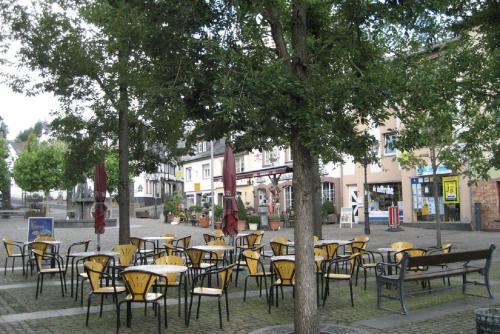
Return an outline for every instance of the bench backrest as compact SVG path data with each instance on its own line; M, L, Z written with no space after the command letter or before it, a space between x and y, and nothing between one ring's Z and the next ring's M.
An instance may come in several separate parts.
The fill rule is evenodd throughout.
M490 260L493 251L496 247L492 244L488 249L476 250L460 252L455 252L438 254L419 256L412 257L405 255L403 260L404 268L412 267L440 265L443 264L464 262L478 260Z

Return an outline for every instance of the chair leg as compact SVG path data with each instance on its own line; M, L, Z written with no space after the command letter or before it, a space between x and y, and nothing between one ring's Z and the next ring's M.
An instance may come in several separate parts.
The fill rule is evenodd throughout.
M349 280L350 295L351 301L351 306L354 307L353 296L352 282L353 281Z
M61 285L62 295L64 298L64 285L65 287L63 280L64 279L63 272L60 272L59 275Z
M201 302L201 295L199 295L198 298L197 312L196 319L199 319L199 313Z
M189 323L191 315L191 312L193 300L193 294L191 294L189 306L189 308L187 320L187 327L189 327Z
M156 307L157 305L158 313L158 333L161 334L161 308L160 303L156 302L155 303Z
M102 314L103 306L104 295L102 293L101 295L100 306L100 310L99 317L102 318Z
M367 286L367 272L366 268L363 268L364 272L364 290L366 290Z
M327 296L329 293L329 280L326 281L325 289L323 293L323 308L325 305Z
M165 328L169 327L168 326L167 319L167 309L166 305L167 307L166 300L166 292L165 290L164 299L163 297L164 305L164 316ZM159 315L160 317L160 314Z
M271 313L271 305L273 302L273 286L272 283L269 289L268 307L268 313Z
M220 328L222 331L222 314L221 307L220 298L218 298L218 308L219 316Z
M244 301L246 301L246 297L247 285L248 277L249 277L248 275L245 279L244 286Z
M44 293L43 292L43 291L44 275L42 274L40 274L41 278L40 285L40 294Z
M267 285L267 281L266 276L263 276L265 291L266 295L266 299L268 302L269 298Z
M14 268L15 260L17 258L13 257L12 260L12 274L14 272Z
M37 275L37 280L36 295L36 300L38 297L39 290L40 278L40 274Z
M229 308L228 301L228 297L227 293L225 293L226 309L227 317L227 321L229 321Z
M120 311L121 305L123 302L123 301L121 302L117 302L117 308L116 306L117 314L116 331L117 334L118 334L120 325Z
M87 310L86 317L86 325L88 328L89 315L91 300L92 293L91 295L91 292L88 296ZM102 317L102 314L101 315Z
M6 275L6 271L8 259L8 256L5 260L4 271L4 275Z

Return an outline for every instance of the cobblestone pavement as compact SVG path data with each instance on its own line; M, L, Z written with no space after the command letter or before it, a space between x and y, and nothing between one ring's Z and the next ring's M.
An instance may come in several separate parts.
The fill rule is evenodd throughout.
M496 250L492 271L493 291L498 297L493 300L462 295L461 289L453 289L407 298L411 316L403 317L376 308L375 283L371 275L366 292L361 285L354 288L355 308L350 307L348 286L342 283L331 285L332 292L324 307L319 307L318 312L322 322L354 327L373 333L473 333L475 329L474 309L485 305L500 307L500 280L499 251ZM98 315L98 297L93 300L89 327L85 327L85 307L80 307L80 303L69 297L62 298L57 279L48 277L45 282L43 294L35 301L36 275L24 278L19 269L12 273L8 270L7 275L0 274L0 333L111 333L115 331L116 313L111 299L105 301L105 311L101 320ZM231 285L229 302L231 311L229 323L223 314L224 331L219 329L217 302L208 299L202 299L200 318L195 320L196 302L193 308L193 314L189 328L185 327L181 318L177 317L176 290L169 291L168 326L166 332L175 333L248 333L259 328L294 322L292 293L288 289L278 308L273 307L270 315L267 311L265 297L259 298L255 281L248 281L252 296L243 303L241 283L236 289ZM185 225L167 225L157 220L131 218L131 236L152 236L169 232L176 233L178 237L193 235L192 245L202 244L202 234L211 230ZM412 241L418 246L431 246L435 244L435 231L406 227L400 232L385 232L386 226L373 225L369 248L376 249L394 241ZM481 232L442 231L443 243L452 242L455 250L462 250L488 247L492 243L499 244L500 233ZM131 329L125 326L125 310L122 306L122 326L119 333L155 333L157 329L154 313L150 308L146 316L142 307L134 308ZM60 228L55 230L55 237L62 241L61 250L62 254L70 243L86 239L92 239L91 248L95 248L95 236L92 229L80 229ZM25 241L27 233L26 223L22 218L0 219L0 236ZM348 239L363 233L363 226L339 229L337 225L324 225L323 238ZM107 228L101 239L103 249L110 249L118 242L118 228ZM293 240L293 229L286 228L273 232L266 230L264 240L265 245L273 236L282 235ZM395 315L399 321L382 329L369 325L371 320L391 321ZM479 287L470 287L470 292L485 295L485 288ZM386 302L385 306L398 309L398 302ZM460 286L461 279L452 279L452 285ZM435 309L446 310L443 314L436 315ZM1 252L0 264L5 260L5 252ZM460 309L455 305L466 305ZM84 297L88 291L85 285ZM434 285L441 284L438 280Z

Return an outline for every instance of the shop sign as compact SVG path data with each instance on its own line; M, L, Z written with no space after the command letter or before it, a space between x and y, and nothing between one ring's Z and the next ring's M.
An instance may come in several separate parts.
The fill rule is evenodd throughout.
M384 186L385 185L374 185L373 188L373 192L386 194L390 195L394 195L394 191L393 187L392 187L388 185Z
M459 202L459 191L458 187L459 185L458 180L458 176L448 176L442 178L443 193L444 201L445 204L458 204Z
M433 175L432 166L425 165L427 166L425 166L419 166L416 168L416 172L417 176L429 175ZM437 169L436 175L437 174L448 174L452 173L452 170L448 169L448 168L441 164L440 164Z

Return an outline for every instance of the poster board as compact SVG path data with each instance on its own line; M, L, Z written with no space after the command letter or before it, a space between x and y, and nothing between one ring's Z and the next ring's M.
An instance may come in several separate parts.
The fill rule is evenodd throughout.
M442 177L442 183L443 191L444 203L447 204L458 204L459 202L459 185L458 176L445 176L447 177Z
M42 236L50 236L54 237L54 217L29 217L28 220L28 234L27 241L29 242L34 241L37 237Z

